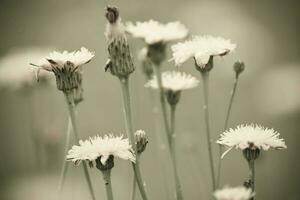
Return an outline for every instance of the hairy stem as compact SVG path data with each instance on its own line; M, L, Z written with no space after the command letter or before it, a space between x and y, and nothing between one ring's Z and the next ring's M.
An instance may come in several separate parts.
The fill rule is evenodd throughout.
M66 98L67 106L68 104L69 115L71 120L73 132L74 132L75 139L78 143L79 139L77 126L76 119L75 105L74 101L73 96L71 92L72 91L67 91L65 92L64 93ZM87 165L85 162L82 162L83 166L84 173L88 186L92 199L94 200L96 199L94 193L91 181L88 170Z
M232 108L233 102L235 96L238 83L238 75L236 75L235 78L233 86L231 93L230 100L228 105L227 112L224 125L224 131L227 130L228 126L228 124ZM217 187L221 186L220 185L221 176L222 162L221 156L223 152L223 150L222 145L219 145L219 152L217 174Z
M105 187L107 196L107 200L113 200L113 195L111 183L111 170L104 170L103 172L102 170L103 178L105 183Z
M207 139L208 148L209 156L209 160L211 175L212 182L212 186L213 192L216 188L215 179L214 165L213 160L213 155L211 141L212 143L211 137L209 121L209 114L208 99L209 91L208 93L209 87L209 72L201 72L202 77L203 81L203 89L204 103L203 107L205 123Z
M128 77L126 77L120 79L123 97L124 115L127 135L133 147L135 154L137 155L136 145L134 139L133 127L132 122L131 102L130 97L129 85L129 81ZM144 186L139 166L139 161L140 160L136 159L136 163L132 163L133 169L136 179L139 189L141 195L143 200L148 200L148 198Z

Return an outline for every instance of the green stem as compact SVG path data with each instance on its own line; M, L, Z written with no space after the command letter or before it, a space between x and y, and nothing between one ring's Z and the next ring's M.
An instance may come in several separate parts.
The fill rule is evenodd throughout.
M60 196L61 194L65 180L68 168L68 162L66 162L66 156L70 147L71 135L72 129L72 125L71 118L69 117L67 133L66 132L66 137L65 150L63 164L61 171L61 173L59 183L58 191Z
M254 191L255 193L255 162L254 160L250 160L248 161L249 169L249 173L250 187L253 193ZM249 200L254 200L254 197L253 197Z
M204 103L203 107L205 123L207 139L208 148L209 156L209 161L211 174L212 182L212 187L213 191L216 189L215 178L214 168L213 157L211 141L211 137L209 121L209 114L208 99L209 81L209 72L201 72L202 77L203 81L203 89Z
M129 86L129 81L128 77L124 77L126 78L120 78L121 85L123 97L124 112L124 116L126 124L126 132L128 137L130 141L133 146L134 151L137 156L136 145L134 139L134 137L132 121L131 104ZM135 163L132 163L133 169L140 192L141 195L143 200L148 200L148 198L144 186L140 170L139 165L139 161L137 158Z
M170 126L171 144L170 150L171 154L171 159L173 164L174 170L175 183L176 187L176 199L178 200L182 200L183 198L182 188L181 185L179 177L177 168L176 155L175 141L176 137L175 132L175 115L176 105L171 105L171 119Z
M67 106L68 104L69 115L71 120L73 132L74 132L75 139L78 143L79 139L78 132L76 121L76 118L75 105L72 93L69 91L65 91L67 92L64 92L66 98ZM94 193L92 186L92 185L88 170L87 165L85 162L81 162L83 163L82 167L83 166L84 173L89 189L92 199L94 200L96 199Z
M233 101L236 93L236 90L238 82L238 75L236 75L235 78L233 86L231 93L231 95L227 111L224 127L224 131L226 131L228 127L228 124L232 108ZM222 162L221 156L223 152L223 150L222 145L219 145L219 155L217 176L217 187L221 186L220 185L221 176Z
M167 113L167 109L166 105L165 94L164 89L162 83L162 78L160 68L160 66L154 66L154 70L156 75L159 88L160 96L161 109L162 109L163 118L165 130L166 133L169 146L170 147L171 140L170 131L168 120Z
M104 170L103 172L102 170L103 177L105 184L106 192L107 196L107 200L113 200L113 195L111 183L111 170Z

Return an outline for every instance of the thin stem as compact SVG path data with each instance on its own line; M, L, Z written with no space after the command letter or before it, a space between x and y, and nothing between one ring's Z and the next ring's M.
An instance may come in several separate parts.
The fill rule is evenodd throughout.
M250 183L251 183L250 185L253 192L255 191L255 162L254 160L250 160L249 162L248 160L249 170L249 175Z
M134 151L136 154L137 156L136 145L134 141L134 136L132 124L131 102L130 97L129 85L129 81L128 77L126 77L120 79L123 97L124 112L124 116L126 124L126 129L127 135L130 141L133 146ZM148 200L148 198L144 186L140 170L139 165L139 161L140 160L136 159L136 163L132 163L133 169L140 192L141 195L143 200Z
M131 200L135 200L136 196L136 178L137 177L133 176L132 184L132 188L130 198Z
M169 146L170 148L171 139L170 134L170 130L168 122L167 111L165 96L164 87L163 89L162 80L161 72L160 70L160 66L154 66L154 70L156 75L159 88L160 94L160 100L161 106L163 117L164 124L165 130L166 133Z
M71 118L69 116L68 127L66 134L66 137L65 150L63 164L61 171L61 173L59 183L58 192L59 190L59 195L61 194L67 172L68 168L68 162L66 162L66 156L68 152L70 145L71 138L72 126Z
M72 128L74 133L75 139L78 143L79 139L78 132L76 121L76 117L75 106L73 96L71 92L65 91L67 92L64 92L69 111L69 115L72 123ZM87 165L85 162L82 162L83 166L84 173L89 189L91 195L93 200L95 200L96 199L94 193L92 186L92 185L88 170Z
M224 131L227 130L228 126L228 124L232 108L233 101L236 93L236 89L238 84L238 75L236 75L235 78L233 86L231 93L231 95L227 111L224 127ZM222 161L221 157L223 150L222 145L219 145L219 155L218 160L217 183L217 187L221 186L220 185L221 173L222 165Z
M107 200L113 200L113 194L111 184L111 170L104 170L103 172L102 170L103 177L105 184L106 192L107 196Z
M182 189L179 177L177 168L176 155L175 141L176 137L175 132L175 115L176 105L172 105L171 108L171 113L170 111L171 117L170 126L171 144L170 150L171 154L171 158L174 168L174 173L176 189L176 199L178 200L182 200L183 198Z
M201 72L202 77L203 81L203 89L204 103L203 107L205 123L207 139L208 148L209 156L210 169L211 173L212 183L212 187L213 191L216 189L215 178L214 168L213 157L211 141L211 137L209 121L209 114L208 99L209 81L209 72Z

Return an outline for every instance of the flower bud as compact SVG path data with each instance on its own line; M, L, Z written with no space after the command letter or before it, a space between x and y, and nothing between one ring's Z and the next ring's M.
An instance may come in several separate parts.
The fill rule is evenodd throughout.
M104 171L112 169L114 166L114 156L112 155L110 155L106 161L105 164L102 164L101 159L101 157L98 157L96 160L96 166L100 171Z
M137 151L137 153L140 154L145 150L148 143L148 138L145 132L146 131L141 130L137 130L134 134Z
M111 74L116 76L120 78L125 78L129 76L135 69L127 40L125 33L125 29L123 24L121 22L119 15L118 9L114 7L107 7L106 17L109 23L107 25L106 32L105 34L108 41L108 46L109 60L106 64L105 70L110 72Z
M235 72L236 72L236 76L237 76L244 71L245 67L245 66L244 62L240 61L237 61L235 62L233 67Z

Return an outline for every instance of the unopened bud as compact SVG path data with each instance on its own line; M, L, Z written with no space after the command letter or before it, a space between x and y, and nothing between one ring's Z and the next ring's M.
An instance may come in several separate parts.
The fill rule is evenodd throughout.
M235 62L233 67L235 72L236 72L236 74L237 76L244 71L245 67L245 66L244 62L240 61L236 61L238 62Z
M137 153L140 154L145 150L148 143L148 138L145 131L141 130L137 130L134 135L135 139L136 146L137 150Z

